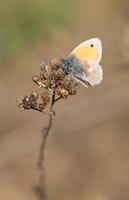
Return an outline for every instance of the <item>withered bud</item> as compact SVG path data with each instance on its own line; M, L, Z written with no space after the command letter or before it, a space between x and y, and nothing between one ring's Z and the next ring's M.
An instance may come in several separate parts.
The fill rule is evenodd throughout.
M50 96L48 91L44 92L42 92L41 95L41 100L43 105L46 106L50 101Z
M50 62L50 65L53 70L58 70L56 69L60 68L60 64L58 60L54 58L54 60L53 58Z
M49 94L48 92L44 92L40 94L41 93L39 93L34 92L29 95L30 96L21 97L16 100L17 102L18 107L21 111L23 110L27 110L31 109L40 111L41 112L43 111L49 102L50 100Z
M36 109L37 107L38 101L38 97L39 95L35 92L33 92L29 97L29 102L31 110L32 109Z
M65 99L66 97L66 96L70 95L75 95L77 92L79 85L79 84L72 76L68 75L60 82L60 83L57 89L58 94L64 94L65 92ZM67 95L66 95L66 91L67 91Z
M53 89L53 90L58 86L59 82L60 81L64 79L66 75L66 73L63 69L59 64L59 62L55 59L51 61L51 65L49 66L48 66L43 63L41 65L41 70L39 74L33 76L32 78L35 83L39 86L47 89Z
M32 79L38 86L42 86L42 82L41 78L37 75L38 76L34 75L33 74Z
M68 95L69 95L68 91L60 87L58 87L57 90L57 94L63 98L63 99L67 99Z
M30 108L30 104L29 97L27 96L22 97L24 96L22 96L16 99L17 105L20 110L21 111L26 109L29 110Z

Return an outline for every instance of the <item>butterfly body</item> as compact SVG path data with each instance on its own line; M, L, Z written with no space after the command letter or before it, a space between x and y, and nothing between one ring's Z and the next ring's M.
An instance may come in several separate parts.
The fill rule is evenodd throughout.
M100 39L96 38L92 38L94 39L90 39L82 43L72 51L70 55L66 58L68 59L61 59L61 64L66 72L69 73L71 73L76 80L80 82L84 85L87 86L87 85L94 86L100 84L103 78L103 74L102 69L99 63L101 59L102 55L102 45Z

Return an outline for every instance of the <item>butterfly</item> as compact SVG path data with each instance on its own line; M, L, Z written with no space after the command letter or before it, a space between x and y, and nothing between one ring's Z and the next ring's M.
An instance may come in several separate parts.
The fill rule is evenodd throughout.
M75 79L87 87L88 85L91 86L95 86L100 84L103 78L103 73L101 65L99 64L101 60L102 56L102 44L100 39L98 38L93 38L83 42L72 51L69 56L65 59L61 59L61 64L66 72L69 73L71 73Z

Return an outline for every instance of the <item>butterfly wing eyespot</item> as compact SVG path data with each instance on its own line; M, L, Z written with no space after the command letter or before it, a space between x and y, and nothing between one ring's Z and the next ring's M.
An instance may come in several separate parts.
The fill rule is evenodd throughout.
M90 47L94 47L94 44L92 43L91 42Z

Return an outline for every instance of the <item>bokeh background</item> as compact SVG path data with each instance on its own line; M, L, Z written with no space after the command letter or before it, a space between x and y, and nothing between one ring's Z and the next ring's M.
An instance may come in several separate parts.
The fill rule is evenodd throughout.
M20 95L25 95L34 89L31 79L32 74L39 71L39 66L42 61L48 62L52 58L64 57L68 55L72 49L85 40L96 36L101 38L103 45L103 55L102 64L104 71L104 79L101 85L95 88L85 88L82 86L78 94L65 101L60 101L56 106L56 116L52 133L48 139L46 150L45 170L47 183L47 192L50 200L87 200L129 200L129 11L129 0L122 0L35 0L8 0L4 1L0 1L0 200L36 200L37 198L33 190L34 185L37 183L37 161L39 146L41 139L41 130L47 123L47 116L37 112L29 111L20 113L16 107L15 98Z

